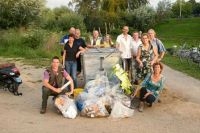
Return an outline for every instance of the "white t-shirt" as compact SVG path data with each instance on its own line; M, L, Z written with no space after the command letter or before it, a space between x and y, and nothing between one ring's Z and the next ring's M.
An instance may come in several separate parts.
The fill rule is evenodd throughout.
M125 34L122 34L118 36L116 42L118 46L119 44L119 47L118 48L121 53L121 58L123 58L127 59L131 58L132 54L131 56L132 44L132 37L129 35L127 35L126 39L124 35Z
M139 38L136 42L133 38L132 40L132 46L133 44L132 48L133 52L133 56L137 56L137 53L139 45L142 44L141 40Z

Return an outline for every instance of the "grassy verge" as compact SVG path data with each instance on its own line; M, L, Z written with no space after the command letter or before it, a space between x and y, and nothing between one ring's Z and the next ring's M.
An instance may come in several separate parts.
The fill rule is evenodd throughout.
M1 46L0 49L0 56L15 58L21 57L27 59L49 58L50 58L55 55L59 56L60 54L61 46L59 46L59 36L57 33L53 33L49 31L47 31L40 29L30 29L21 31L20 29L12 29L8 30L4 30L0 31L1 36L0 37Z
M166 55L163 61L163 63L174 69L182 72L190 76L200 80L200 66L199 68L198 64L192 62L188 63L186 59L181 62L178 57L169 55Z
M191 47L200 45L200 29L199 31L200 23L200 18L189 18L187 19L171 19L163 23L158 24L155 29L157 31L158 37L159 38L161 39L164 44L166 48L172 48L173 45L177 45L178 47L184 44L185 42L187 45L187 47ZM191 76L200 80L200 66L199 68L197 64L191 62L190 64L185 60L182 61L182 62L176 57L170 55L166 55L164 59L164 63L174 69L182 72L187 74L187 75Z
M158 24L155 29L156 29L158 36L165 44L166 47L168 48L172 46L173 45L181 45L186 42L188 45L193 46L191 45L196 46L200 45L200 32L199 28L200 26L200 18L190 18L186 19L171 19L163 23Z

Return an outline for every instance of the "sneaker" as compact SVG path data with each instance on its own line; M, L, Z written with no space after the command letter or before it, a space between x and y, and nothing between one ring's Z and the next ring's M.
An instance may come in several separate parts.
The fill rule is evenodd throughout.
M139 109L138 108L139 112L143 112L144 108L144 102L140 102Z
M40 111L40 114L45 114L46 112L46 108L42 108Z

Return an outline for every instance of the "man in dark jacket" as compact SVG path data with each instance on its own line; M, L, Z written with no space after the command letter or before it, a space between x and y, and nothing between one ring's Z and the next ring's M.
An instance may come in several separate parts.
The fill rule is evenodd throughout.
M51 67L47 68L44 73L43 81L42 94L42 106L40 112L42 114L46 113L47 103L48 97L51 96L56 96L60 94L72 95L74 88L74 84L72 79L68 73L62 68L59 61L59 58L56 56L52 58ZM70 92L66 92L66 90L61 90L62 85L63 77L68 81L70 81Z

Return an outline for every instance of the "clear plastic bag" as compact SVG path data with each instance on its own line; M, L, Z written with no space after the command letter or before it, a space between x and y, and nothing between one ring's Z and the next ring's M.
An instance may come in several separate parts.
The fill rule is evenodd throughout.
M79 111L82 111L85 107L87 105L93 103L95 103L98 99L97 100L98 97L94 95L90 94L86 92L81 92L83 93L80 93L77 97L75 101L76 101L76 104Z
M114 104L114 105L111 112L110 117L113 118L124 118L133 116L134 112L134 110L129 108L124 105L119 101L115 101Z
M76 118L76 117L78 113L77 108L75 104L75 101L67 96L65 95L61 95L55 99L55 105L61 112L64 117L73 119Z
M88 94L93 95L100 97L104 95L105 95L106 91L106 90L110 88L109 82L107 77L103 75L99 76L101 75L97 75L95 80L92 80L87 83L86 84L84 89Z
M105 117L109 116L109 114L104 105L104 104L100 98L97 102L94 103L91 99L84 102L86 103L85 105L82 111L81 110L81 115L84 116L92 118L95 117Z

